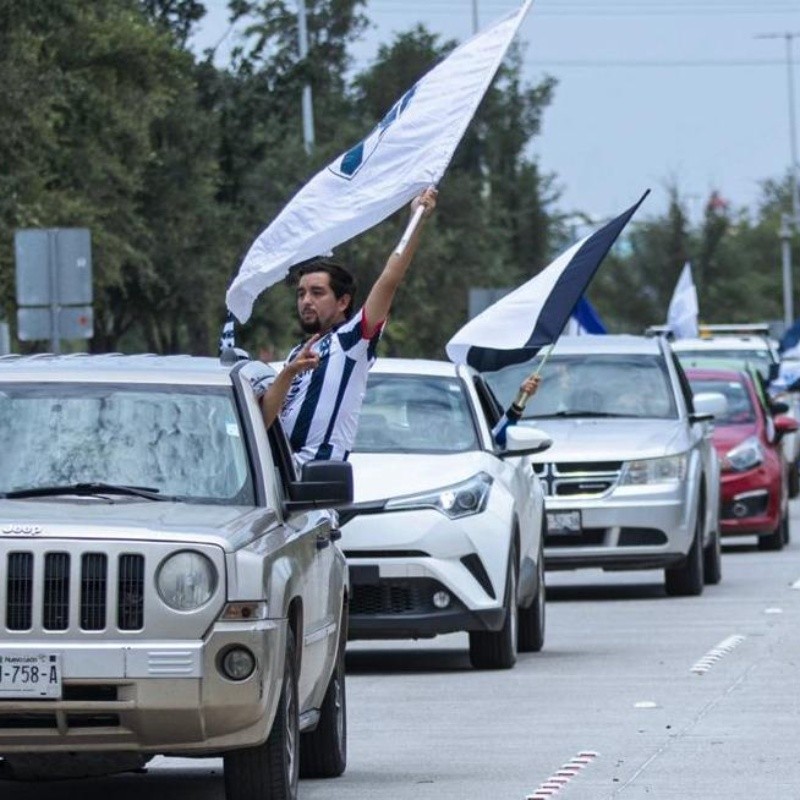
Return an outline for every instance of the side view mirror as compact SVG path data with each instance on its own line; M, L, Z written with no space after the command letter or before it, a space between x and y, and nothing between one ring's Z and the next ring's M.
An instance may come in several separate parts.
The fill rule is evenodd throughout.
M782 415L781 415L774 418L775 436L776 440L779 441L787 434L797 431L800 427L797 421L791 417Z
M290 499L285 503L286 510L297 511L326 508L334 508L352 503L353 499L353 480L352 465L346 462L334 461L311 461L303 465L300 480L290 483L289 488Z
M545 451L553 444L552 440L547 433L539 429L523 425L511 425L506 430L506 445L504 451L500 452L500 457L532 455Z
M693 401L695 412L689 416L692 422L709 421L718 416L724 416L727 412L728 405L726 397L722 393L714 392L703 392L693 395Z

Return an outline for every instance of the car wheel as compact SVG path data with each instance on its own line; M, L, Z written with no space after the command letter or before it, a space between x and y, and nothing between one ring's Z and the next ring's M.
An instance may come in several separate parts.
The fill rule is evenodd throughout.
M784 544L789 544L791 538L790 523L790 519L788 513L784 516L784 523L783 527L784 529L783 534L783 538Z
M711 585L715 585L719 583L722 576L721 539L719 530L715 530L712 534L710 542L704 550L703 555L703 577L705 584Z
M545 625L546 591L543 546L543 537L541 538L537 562L537 589L535 597L530 608L519 608L519 626L518 647L520 652L537 652L542 649L545 637Z
M667 594L673 596L695 596L701 594L703 589L703 567L702 534L703 517L702 508L699 508L697 516L697 520L692 543L685 560L680 566L665 569L665 586Z
M788 496L792 499L796 498L800 492L800 470L796 461L790 465L788 480Z
M345 771L347 760L347 732L345 670L345 653L347 637L346 627L348 610L345 605L342 614L342 623L336 661L320 711L320 716L316 729L300 736L300 778L325 778L338 777Z
M267 740L260 745L226 753L224 757L224 775L226 800L296 800L299 774L299 722L295 646L293 633L289 630L284 668L283 684L273 725Z
M497 632L475 631L469 633L469 655L473 667L481 669L507 669L514 666L517 656L518 613L517 598L517 582L516 549L512 544L507 574L504 606L505 618L502 628Z
M779 551L783 548L785 540L786 530L788 530L788 517L784 515L775 530L772 533L758 537L758 549L762 551Z

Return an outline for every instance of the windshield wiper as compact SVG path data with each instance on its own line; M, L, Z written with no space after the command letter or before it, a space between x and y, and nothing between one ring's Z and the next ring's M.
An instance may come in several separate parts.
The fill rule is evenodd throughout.
M591 417L595 418L612 417L629 417L634 416L629 414L623 414L612 412L594 411L584 410L586 411L576 410L565 410L546 415L542 415L538 417L527 417L524 419L548 418Z
M127 485L118 485L98 482L59 485L35 487L24 489L15 490L0 494L0 497L7 499L16 499L65 495L80 495L85 496L103 494L114 494L139 497L156 501L165 501L172 500L176 498L160 494L158 488Z

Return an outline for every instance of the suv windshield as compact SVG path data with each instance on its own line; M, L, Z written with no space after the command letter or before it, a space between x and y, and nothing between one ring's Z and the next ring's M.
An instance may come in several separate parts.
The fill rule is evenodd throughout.
M5 493L38 488L100 483L148 488L192 502L246 505L254 504L253 484L231 389L209 387L79 384L4 384L0 389L0 492Z
M477 435L462 383L458 378L393 375L372 373L369 378L353 452L414 453L452 453L478 449Z
M663 358L658 355L640 354L564 354L550 357L541 370L542 382L536 394L527 404L524 417L531 418L558 416L605 416L675 418L677 413L673 391ZM483 375L503 406L507 407L514 398L523 379L535 370L539 362L538 358L530 362Z

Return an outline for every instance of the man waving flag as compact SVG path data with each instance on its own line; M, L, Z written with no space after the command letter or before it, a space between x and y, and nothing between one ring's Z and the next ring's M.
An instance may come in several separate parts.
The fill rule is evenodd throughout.
M292 266L330 251L334 247L375 225L441 180L456 148L494 76L533 0L525 0L521 7L462 44L407 91L366 138L312 178L253 243L226 295L228 309L243 323L250 317L255 299L266 288L283 278Z
M481 371L491 371L532 359L542 347L554 343L561 334L580 298L614 242L647 195L648 189L637 203L594 233L577 242L533 278L471 320L454 335L446 346L447 355L454 363L467 363Z

